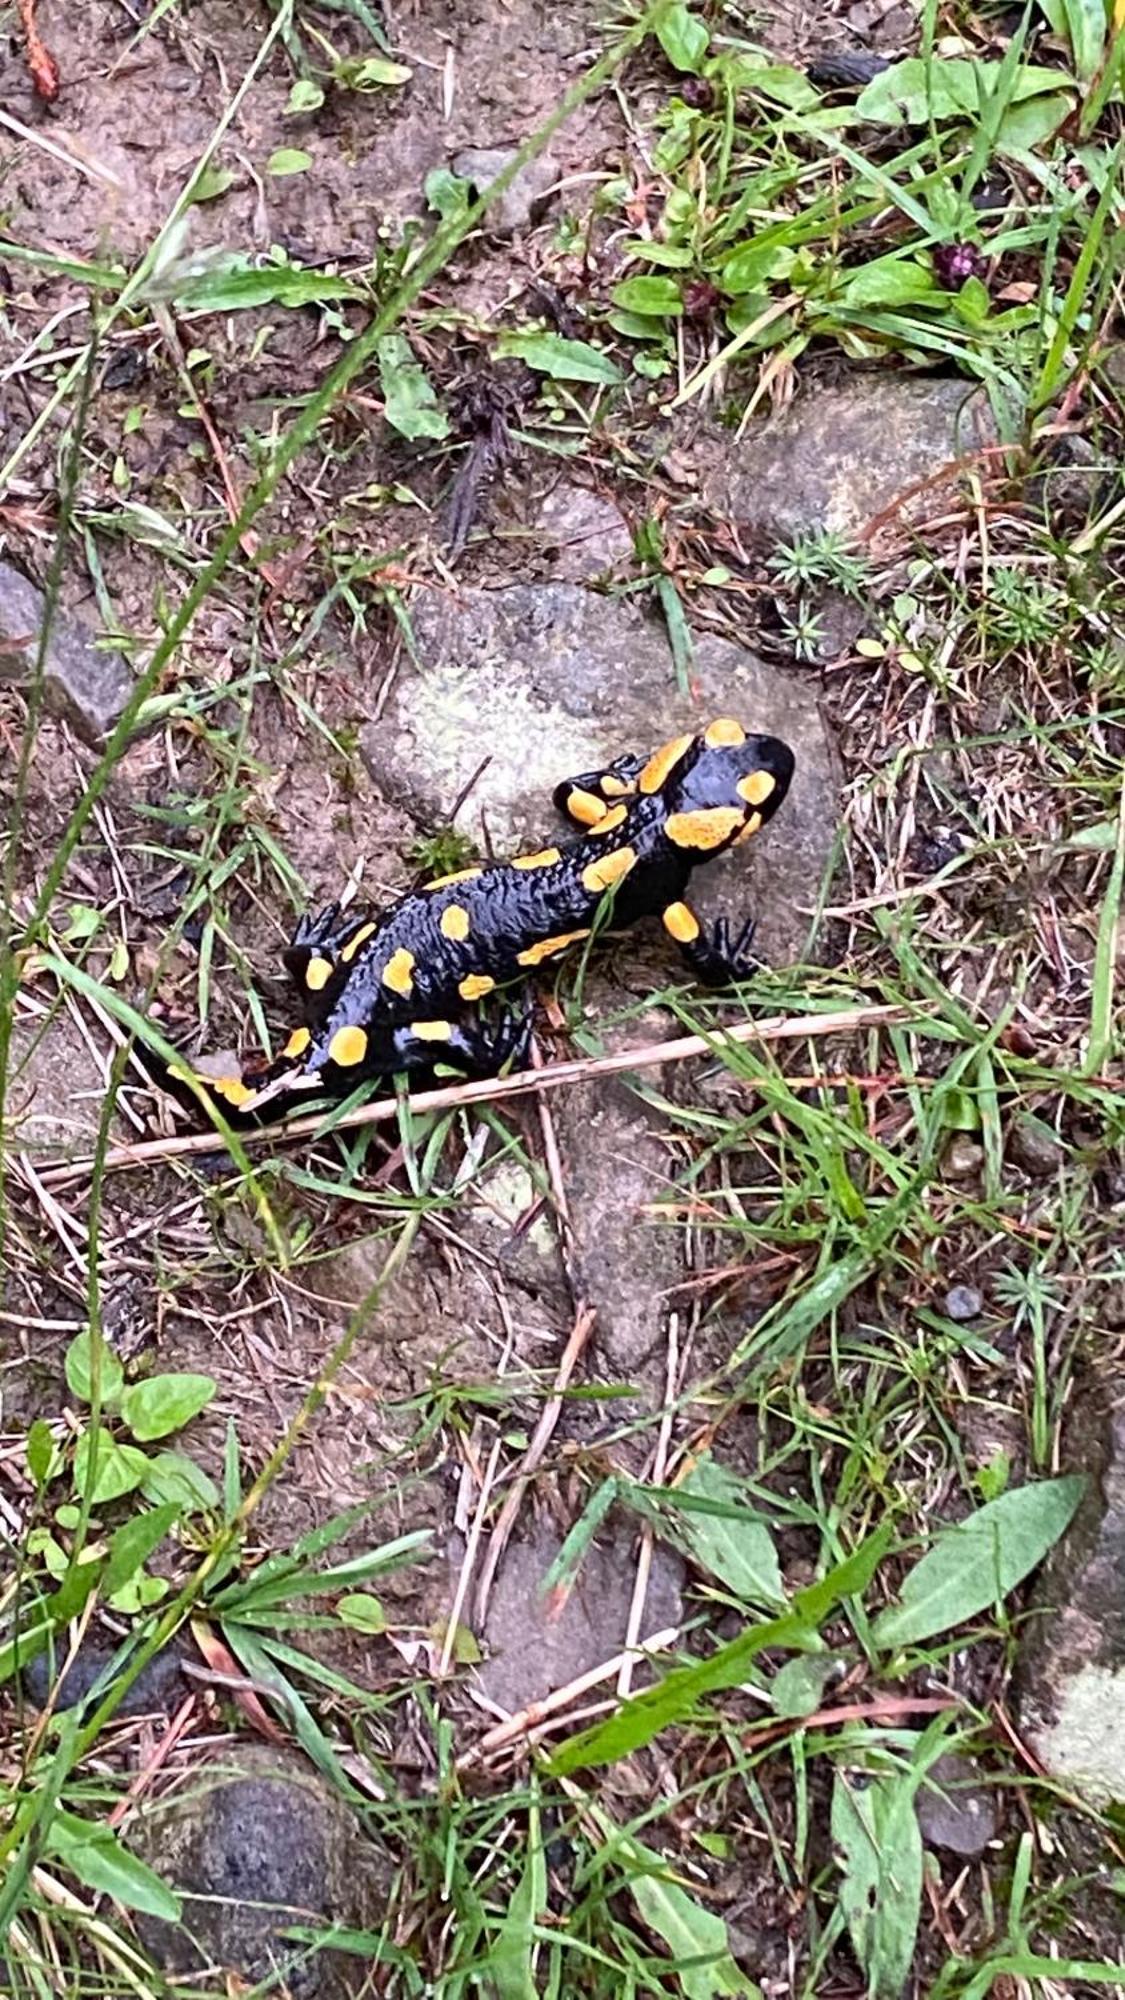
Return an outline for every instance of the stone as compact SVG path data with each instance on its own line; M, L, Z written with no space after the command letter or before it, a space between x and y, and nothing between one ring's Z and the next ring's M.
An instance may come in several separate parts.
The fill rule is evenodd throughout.
M1066 1149L1050 1128L1040 1120L1025 1114L1017 1117L1008 1136L1006 1151L1009 1161L1031 1176L1039 1178L1054 1175L1066 1161Z
M842 386L810 389L781 414L753 425L742 440L712 435L701 440L700 488L707 505L745 529L756 530L780 541L818 528L851 537L896 510L896 523L916 512L932 515L939 500L940 475L955 476L955 467L994 440L995 432L984 396L959 379L855 374ZM916 501L907 496L924 485Z
M976 1319L982 1311L983 1301L981 1292L975 1287L959 1284L950 1288L945 1295L944 1304L945 1316L957 1323L964 1323Z
M593 1543L584 1555L576 1582L557 1609L554 1593L543 1595L542 1581L561 1548L561 1539L552 1525L542 1519L524 1539L514 1540L505 1552L490 1597L484 1633L487 1656L477 1673L487 1698L511 1713L569 1683L617 1654L624 1647L636 1570L635 1535L618 1522L618 1534ZM679 1558L659 1545L655 1546L640 1634L642 1639L681 1623L683 1568ZM635 1684L643 1685L646 1675L638 1670Z
M485 217L483 227L496 236L520 235L538 220L547 192L559 178L559 165L549 152L544 152L524 166ZM454 174L472 185L475 193L482 194L516 158L518 148L468 148L455 156L451 164Z
M813 687L807 678L783 675L741 646L706 634L698 637L691 693L678 690L665 631L636 603L604 598L573 583L546 583L424 597L411 606L419 671L403 668L380 719L364 727L360 744L370 773L382 795L432 827L443 826L463 793L452 824L480 849L504 854L539 845L560 827L550 797L560 779L603 765L624 750L647 748L716 714L732 713L750 729L783 737L796 753L796 773L789 795L775 820L751 844L694 876L691 897L707 919L723 913L741 922L752 908L759 918L758 947L766 959L779 964L802 952L817 891L831 853L837 817L835 762Z
M553 558L553 575L560 580L579 582L605 574L630 562L633 551L632 537L622 515L610 500L574 482L563 480L553 487L541 503L535 523L536 536L541 548Z
M41 1710L52 1700L55 1711L68 1709L82 1702L119 1651L119 1641L93 1631L85 1636L55 1691L56 1677L64 1662L57 1647L53 1656L48 1650L39 1654L22 1669L21 1680L26 1699ZM159 1651L142 1669L115 1711L118 1718L169 1712L178 1706L190 1687L182 1672L185 1649L174 1641Z
M128 1831L129 1842L183 1899L180 1923L138 1914L136 1924L146 1947L171 1976L185 1979L205 1969L222 1968L230 1991L262 1982L296 2000L344 2000L358 1990L365 1977L362 1960L285 1939L288 1927L338 1923L362 1929L385 1898L391 1876L389 1858L362 1836L351 1813L299 1755L268 1746L237 1743L184 1773L182 1788L147 1805Z
M43 670L46 701L69 721L86 742L97 745L110 733L133 691L134 675L118 653L98 649L86 629L56 606L52 619ZM46 595L10 564L0 562L0 680L26 688L34 682L39 639L48 611Z
M1031 1616L1024 1624L1016 1681L1021 1729L1049 1776L1098 1805L1125 1801L1125 1370L1119 1362L1088 1368L1080 1379L1065 1428L1062 1462L1067 1470L1086 1472L1088 1488L1069 1529L1046 1558L1035 1589Z
M58 1014L44 1032L40 1026L18 1019L13 1032L6 1112L12 1140L33 1153L49 1150L60 1155L88 1152L98 1132L104 1108L106 1080L93 1053L66 1014Z
M979 1766L971 1758L949 1751L935 1758L917 1795L915 1805L916 1818L926 1846L940 1848L966 1858L978 1858L998 1834L999 1816L993 1792L981 1783Z
M944 1169L951 1179L972 1179L982 1171L984 1163L984 1151L980 1145L965 1134L958 1133L952 1138L944 1152Z

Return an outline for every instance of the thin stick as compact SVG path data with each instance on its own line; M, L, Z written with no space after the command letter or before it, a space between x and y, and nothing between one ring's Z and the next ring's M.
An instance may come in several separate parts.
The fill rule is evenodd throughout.
M851 1033L865 1028L900 1025L923 1015L900 1006L873 1005L817 1015L777 1016L717 1029L709 1036L693 1035L597 1057L572 1060L530 1071L417 1093L405 1101L410 1115L500 1101L537 1091L585 1082L597 1077L652 1068L698 1056L718 1056L725 1045L774 1042ZM102 1162L103 1171L131 1169L158 1161L217 1151L222 1136L217 1132L187 1134L106 1149ZM238 1133L245 1146L323 1136L324 1113L260 1128L248 1127ZM387 1122L400 1117L400 1101L389 1097L360 1106L335 1122L333 1132ZM42 1185L61 1188L88 1178L97 1164L92 1157L50 1164L52 1156L43 1156Z
M67 167L90 180L98 180L118 193L123 191L121 181L106 168L97 163L87 163L45 135L29 128L8 112L0 110L0 126L6 128L22 139L50 155Z
M655 1536L652 1522L646 1521L642 1527L636 1572L625 1636L626 1649L616 1688L618 1699L623 1701L631 1693L636 1644L644 1613L654 1551ZM649 1475L652 1486L664 1484L673 1423L679 1367L679 1316L674 1312L669 1315L664 1405Z
M446 1631L438 1666L438 1677L443 1678L448 1674L454 1648L457 1630L468 1591L481 1539L488 1506L502 1448L502 1438L497 1438L494 1442L482 1483L479 1499L470 1531L454 1597L447 1621Z
M498 1751L506 1748L590 1690L618 1674L626 1656L620 1653L538 1701L529 1704L492 1728L458 1760L457 1769L462 1772L484 1762ZM680 1637L680 1628L672 1627L660 1631L641 1642L637 1650L643 1655L666 1650Z

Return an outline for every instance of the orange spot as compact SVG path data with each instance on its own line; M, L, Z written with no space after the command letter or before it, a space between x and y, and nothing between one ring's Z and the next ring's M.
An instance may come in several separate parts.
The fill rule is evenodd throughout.
M743 824L743 813L736 807L714 807L672 814L665 823L666 835L677 847L713 851L724 845Z
M685 734L670 740L653 753L640 774L639 789L643 794L651 794L660 790L670 774L680 762L695 740L691 734Z

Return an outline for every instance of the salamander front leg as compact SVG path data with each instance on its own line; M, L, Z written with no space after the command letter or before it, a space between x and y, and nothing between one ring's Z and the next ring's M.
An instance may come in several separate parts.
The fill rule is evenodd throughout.
M578 826L588 828L596 826L618 801L630 798L636 790L637 781L646 761L644 757L625 753L603 769L582 774L565 781L554 789L553 798L556 809Z
M307 1025L315 1029L323 1022L334 1003L348 968L360 948L375 931L376 923L361 914L342 917L339 904L333 902L314 916L302 915L283 954L283 962L301 1000Z
M688 904L678 900L665 908L662 919L666 931L680 946L686 961L698 980L716 988L746 981L761 970L761 963L750 949L756 926L754 919L750 919L733 939L727 919L721 918L716 921L708 934Z

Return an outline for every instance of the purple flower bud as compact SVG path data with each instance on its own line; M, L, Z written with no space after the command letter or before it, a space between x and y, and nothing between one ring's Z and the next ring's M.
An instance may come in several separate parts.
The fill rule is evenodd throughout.
M942 286L950 290L957 290L971 277L981 277L985 268L985 258L979 247L967 242L938 245L933 252L933 266L935 275Z

